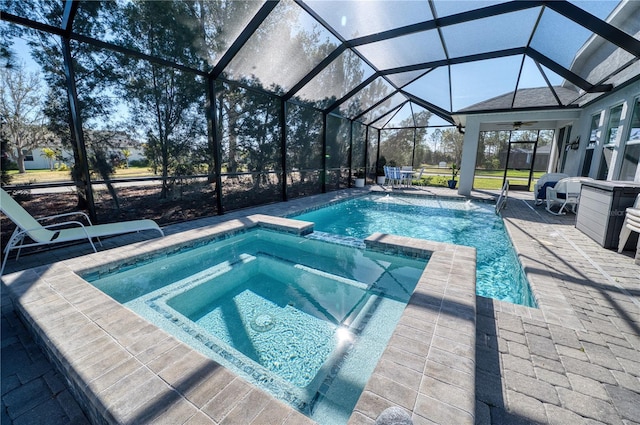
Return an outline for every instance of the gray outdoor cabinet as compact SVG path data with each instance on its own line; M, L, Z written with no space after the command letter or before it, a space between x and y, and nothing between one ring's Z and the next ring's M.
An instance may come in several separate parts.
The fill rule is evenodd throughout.
M582 184L580 198L575 227L593 239L605 248L617 248L620 231L624 221L626 208L633 206L636 198L640 191L640 184L623 181L589 181ZM631 249L635 250L637 241L637 233L633 232L624 249Z

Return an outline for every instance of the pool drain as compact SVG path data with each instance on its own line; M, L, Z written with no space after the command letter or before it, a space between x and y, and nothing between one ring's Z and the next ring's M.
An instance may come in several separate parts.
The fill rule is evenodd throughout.
M255 317L251 322L251 326L255 331L260 332L265 332L272 329L275 325L275 319L269 314L260 314Z

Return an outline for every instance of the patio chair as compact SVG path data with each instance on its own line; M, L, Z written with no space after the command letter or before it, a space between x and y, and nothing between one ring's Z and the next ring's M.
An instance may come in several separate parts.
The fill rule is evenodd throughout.
M534 189L535 205L541 205L546 198L546 188L555 186L558 181L564 178L568 178L569 176L563 173L546 173L540 177L534 185Z
M393 179L391 173L391 167L385 165L384 167L383 165L384 175L385 179L384 180L383 186L392 183Z
M93 225L87 215L82 212L75 212L62 214L35 219L4 190L0 188L0 210L17 226L5 247L5 253L0 272L1 276L7 263L9 252L14 249L18 250L16 261L19 257L20 250L27 247L40 246L87 239L95 253L97 250L92 239L102 237L149 230L158 231L162 237L163 232L153 220L147 219L136 220L113 223ZM73 216L80 216L86 220L86 225L77 220L69 220L52 224L42 225L41 221Z
M572 212L575 213L579 202L580 193L582 182L590 178L578 177L568 177L560 180L552 187L546 187L546 201L547 205L546 210L553 215L566 215L565 209L570 207ZM562 204L556 213L551 208L556 204Z
M422 181L421 179L423 174L424 174L425 169L426 168L422 167L419 172L416 178L416 181L417 179L419 185L422 185Z
M636 199L633 207L626 208L626 212L624 222L620 232L619 239L618 248L617 252L621 254L624 249L628 239L630 236L632 231L640 233L640 195L638 195Z
M400 170L401 185L403 184L407 187L411 185L413 175L414 171L412 166L402 166Z
M400 168L398 167L389 166L387 168L389 175L389 179L391 183L392 188L393 187L400 183L401 179L400 172Z

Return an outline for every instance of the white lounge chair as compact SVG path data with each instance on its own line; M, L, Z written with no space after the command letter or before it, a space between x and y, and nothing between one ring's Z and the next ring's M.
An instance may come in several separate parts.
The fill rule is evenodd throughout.
M632 231L640 233L640 195L638 195L635 202L633 207L626 208L626 213L623 225L619 236L618 253L622 252Z
M546 188L555 186L557 182L564 178L568 178L569 176L563 173L546 173L540 177L534 185L534 189L535 205L541 205L546 198Z
M570 177L561 179L552 187L547 187L546 192L546 201L547 205L546 210L550 213L556 215L563 215L567 213L563 211L568 207L570 207L572 212L576 214L576 209L578 205L580 196L581 186L583 182L591 179L583 177ZM556 204L562 204L556 213L551 208Z
M0 188L0 210L17 226L7 244L3 261L0 271L0 277L5 268L10 250L18 249L17 259L22 248L52 244L87 239L94 251L98 252L91 238L102 237L147 230L157 231L164 237L163 232L153 220L148 219L136 220L105 224L93 225L86 214L82 212L75 212L45 217L36 219L32 216L9 195L5 190ZM76 220L67 221L46 225L40 224L41 221L74 215L84 217L86 224Z

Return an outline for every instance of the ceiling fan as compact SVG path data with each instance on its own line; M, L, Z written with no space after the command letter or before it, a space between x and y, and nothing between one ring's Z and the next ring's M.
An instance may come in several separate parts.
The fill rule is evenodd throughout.
M538 122L536 121L514 121L514 122L510 124L504 123L506 124L497 124L500 126L508 126L513 127L514 130L518 130L522 127L525 126L530 126Z

